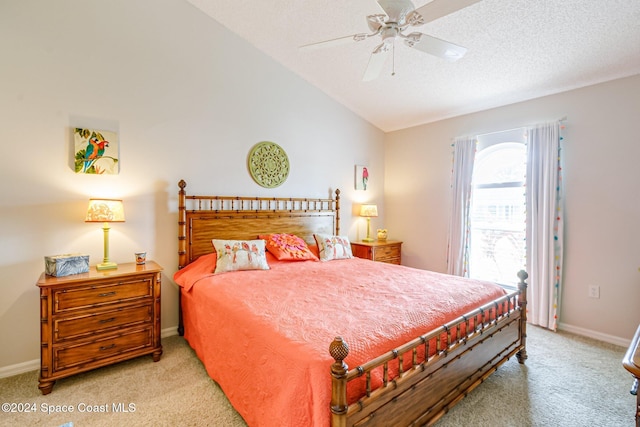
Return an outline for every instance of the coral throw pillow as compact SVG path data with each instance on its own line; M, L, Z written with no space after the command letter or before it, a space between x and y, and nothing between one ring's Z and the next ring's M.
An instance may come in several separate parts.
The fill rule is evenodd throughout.
M260 235L259 238L265 240L266 244L266 250L275 256L275 258L279 260L289 260L293 261L308 260L312 260L319 261L318 257L314 254L303 239L295 235L283 233L281 234L276 234Z

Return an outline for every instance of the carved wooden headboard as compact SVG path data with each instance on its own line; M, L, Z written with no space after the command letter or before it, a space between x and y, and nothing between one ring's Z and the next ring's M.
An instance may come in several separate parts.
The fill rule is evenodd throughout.
M339 234L340 189L335 189L335 198L322 199L314 198L283 198L187 195L185 189L188 184L182 179L179 183L178 240L179 268L184 267L202 255L213 252L212 239L226 239L243 240L256 239L259 234L278 233L290 233L299 236L309 243L314 243L313 233L332 234Z

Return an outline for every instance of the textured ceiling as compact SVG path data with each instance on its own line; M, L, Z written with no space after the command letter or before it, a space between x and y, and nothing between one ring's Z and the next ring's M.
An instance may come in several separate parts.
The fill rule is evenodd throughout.
M362 82L371 51L380 43L379 37L313 50L298 49L302 45L357 33L369 33L365 16L383 12L375 0L187 0L192 4L383 131L391 131L632 75L640 74L640 0L484 0L410 31L418 31L467 47L467 54L457 62L449 62L410 48L396 40L395 56L387 61L380 77L374 81ZM424 6L429 0L414 0L415 8ZM391 71L395 63L395 76Z

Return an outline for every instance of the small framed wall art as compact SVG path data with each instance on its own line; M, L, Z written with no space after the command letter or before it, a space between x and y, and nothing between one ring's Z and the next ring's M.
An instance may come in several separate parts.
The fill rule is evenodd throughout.
M359 165L355 165L355 190L367 190L369 176L369 172L367 166Z
M117 133L111 131L82 128L74 128L74 161L76 173L91 174L119 174L119 146Z

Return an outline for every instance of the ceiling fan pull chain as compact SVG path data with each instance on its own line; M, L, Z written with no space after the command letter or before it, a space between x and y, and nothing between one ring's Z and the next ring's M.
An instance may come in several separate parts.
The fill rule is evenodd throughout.
M395 44L394 42L392 49L393 49L392 56L392 76L395 76Z

